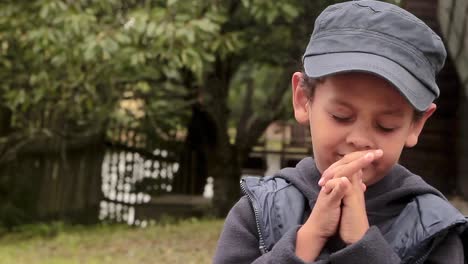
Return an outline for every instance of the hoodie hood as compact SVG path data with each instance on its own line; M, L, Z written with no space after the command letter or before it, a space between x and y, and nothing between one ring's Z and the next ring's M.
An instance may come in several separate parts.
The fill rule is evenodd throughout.
M370 223L378 225L383 224L382 221L398 216L409 201L420 195L427 194L433 194L447 200L438 190L428 184L419 176L412 173L401 165L396 164L385 177L378 182L368 187L365 194L366 206ZM310 208L313 208L321 188L318 184L321 175L317 168L314 160L310 156L300 161L295 168L283 168L278 174L293 184L296 188L300 190L308 200Z

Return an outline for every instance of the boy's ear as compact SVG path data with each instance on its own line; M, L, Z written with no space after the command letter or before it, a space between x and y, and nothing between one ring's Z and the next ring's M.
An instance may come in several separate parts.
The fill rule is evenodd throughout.
M296 121L301 124L308 124L308 118L309 120L308 111L308 103L309 99L306 94L303 88L301 79L303 74L300 72L295 72L292 77L292 94L294 113Z
M409 134L405 144L406 147L413 147L418 143L418 139L421 132L426 122L429 118L435 111L436 110L436 106L433 102L427 110L426 110L421 118L415 121L413 121L411 129L410 134Z

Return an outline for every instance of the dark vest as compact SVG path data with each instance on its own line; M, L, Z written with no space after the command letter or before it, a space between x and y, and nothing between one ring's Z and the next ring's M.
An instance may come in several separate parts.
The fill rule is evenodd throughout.
M468 224L466 218L455 208L442 198L433 194L425 194L416 197L405 207L396 219L388 232L382 235L394 249L404 263L422 263L429 255L432 250L446 236L449 231L455 231L460 233L465 249L465 256L468 256L466 244L468 232L464 232ZM303 224L304 216L306 209L306 199L296 187L280 176L260 177L246 176L241 179L241 188L250 201L255 215L259 238L259 247L262 253L268 252L281 237L291 228Z

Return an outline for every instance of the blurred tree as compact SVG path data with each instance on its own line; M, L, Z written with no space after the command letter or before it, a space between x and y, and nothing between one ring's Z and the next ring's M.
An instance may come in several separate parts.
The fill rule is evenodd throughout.
M321 0L317 1L295 0L264 1L260 0L226 1L213 1L228 19L220 25L222 35L237 35L236 41L231 44L236 47L231 53L219 50L212 65L205 74L202 87L198 88L199 103L194 106L194 113L202 114L205 118L196 118L197 114L192 115L192 128L196 135L205 127L205 132L197 146L203 149L197 155L203 155L208 162L208 175L214 176L214 202L218 215L225 215L239 196L239 181L242 166L251 150L269 124L276 120L291 118L290 80L293 72L302 70L301 57L314 27L315 17L327 6L344 0ZM236 127L235 139L231 141L228 131L229 127ZM388 0L398 5L398 1Z
M103 130L111 118L117 118L116 105L121 99L138 98L145 99L148 113L147 118L157 118L157 124L171 126L172 119L167 117L177 113L175 105L190 96L183 87L182 71L188 71L199 80L207 61L213 61L213 52L223 41L218 39L220 16L213 10L203 11L208 4L182 5L175 6L175 1L56 1L40 0L34 1L2 1L0 13L0 38L1 48L0 67L2 107L13 113L10 124L14 131L23 133L26 138L33 135L56 136L71 136Z
M187 153L194 151L198 161L208 165L200 169L201 173L215 177L215 204L220 215L225 214L238 197L238 182L242 165L251 149L271 121L287 116L289 105L287 93L292 72L301 68L300 59L312 29L316 15L326 6L339 1L280 0L276 1L252 0L193 0L189 1L171 0L137 0L119 1L81 0L77 1L63 0L7 0L0 3L0 111L0 163L13 159L18 149L41 137L67 140L88 135L101 134L113 119L138 124L152 132L154 137L168 138L170 133L182 125L188 124ZM144 115L138 116L133 112L117 112L119 102L126 99L140 100ZM235 139L231 140L228 130L231 125L237 129Z
M175 1L104 1L92 0L70 1L43 0L29 1L10 1L0 3L0 113L0 182L1 212L11 212L16 207L35 206L37 195L25 191L42 184L35 181L43 171L24 168L20 172L16 169L19 163L9 167L10 162L15 161L22 150L32 148L45 154L51 149L65 150L70 146L80 147L85 139L101 136L106 130L109 122L129 116L118 111L120 102L125 99L143 100L145 114L142 122L158 130L154 135L164 138L188 116L193 92L186 88L187 74L194 83L200 84L205 67L214 60L215 49L224 49L229 38L224 39L220 37L218 24L225 19L214 9L210 9L207 2L197 1L190 5L179 4ZM70 173L59 173L61 178L70 177L73 166L66 161L69 155L65 152L58 156L65 169L69 167ZM45 177L57 177L56 172L44 165ZM89 177L100 177L100 162L90 162L98 168ZM48 164L49 158L40 158L26 164ZM136 124L137 117L124 119ZM62 178L57 184L71 182ZM65 186L53 186L60 191ZM30 186L12 186L17 183ZM26 171L30 171L24 175L15 175ZM92 190L100 191L99 185ZM90 154L82 150L84 156Z
M11 111L7 108L3 106L0 106L0 137L4 135L8 134L10 126L11 120L10 122L11 116Z
M235 47L231 52L221 49L215 54L213 62L206 72L201 86L197 87L198 101L193 107L192 124L188 139L199 139L196 146L201 149L196 155L202 155L208 162L207 174L214 177L214 202L218 215L224 215L239 197L239 180L241 173L241 168L253 146L270 123L281 118L287 118L290 107L290 97L287 92L290 88L290 79L293 72L301 69L301 56L313 28L315 17L325 6L338 1L311 1L301 0L259 1L250 0L238 1L220 1L213 4L228 18L221 26L221 33L228 36L233 35L237 36L231 45ZM228 132L229 126L236 127L235 139L231 140ZM190 137L190 132L202 136Z

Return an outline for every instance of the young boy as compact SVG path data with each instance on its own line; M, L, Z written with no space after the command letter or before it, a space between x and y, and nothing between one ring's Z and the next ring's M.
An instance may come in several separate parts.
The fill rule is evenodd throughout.
M434 78L444 64L446 53L441 39L428 27L416 17L396 6L382 2L363 0L342 3L328 7L316 20L314 31L303 58L304 72L295 72L292 77L294 114L297 122L310 125L314 159L305 157L295 168L282 169L276 176L263 178L247 177L242 179L241 185L245 194L228 214L213 263L449 263L464 263L462 233L468 224L465 218L435 189L397 163L403 148L415 146L425 123L437 107L432 102L440 94Z

